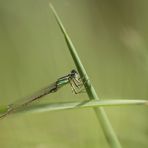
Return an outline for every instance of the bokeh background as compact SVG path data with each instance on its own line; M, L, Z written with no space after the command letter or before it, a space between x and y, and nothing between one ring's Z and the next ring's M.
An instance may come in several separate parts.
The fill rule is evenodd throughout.
M148 15L148 2L144 0L90 0L55 0L51 1L58 13L72 40L96 90L101 99L148 99L148 93L147 88L148 86L148 51L147 47L148 37ZM57 78L66 74L75 67L67 48L66 44L52 14L48 4L50 0L0 0L0 105L6 105L35 91L55 81ZM0 121L0 147L7 148L73 148L99 148L109 148L99 123L92 109L79 109L77 110L72 110L27 114L12 115L5 119ZM130 148L148 148L148 109L143 106L129 106L127 107L115 107L105 108L114 129L123 147ZM56 93L48 96L37 103L70 101L79 100L84 100L88 99L86 94L82 94L76 95L72 94L70 87L66 86Z

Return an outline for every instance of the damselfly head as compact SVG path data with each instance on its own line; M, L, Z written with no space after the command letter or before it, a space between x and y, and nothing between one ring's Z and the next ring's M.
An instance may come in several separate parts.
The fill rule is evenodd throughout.
M71 76L73 77L77 77L79 75L77 71L74 69L72 70L71 71Z

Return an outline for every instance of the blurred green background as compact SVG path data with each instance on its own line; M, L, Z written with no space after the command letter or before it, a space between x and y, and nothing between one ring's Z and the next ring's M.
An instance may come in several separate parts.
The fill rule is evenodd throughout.
M78 53L99 96L103 99L148 99L148 94L147 90L148 82L148 49L147 51L148 29L147 8L148 2L144 0L117 0L62 0L64 1L53 0L52 2L77 49ZM66 74L75 67L67 48L66 44L48 5L49 0L0 0L0 80L0 105L6 105L35 91L55 81L57 78ZM99 123L92 109L81 109L76 110L72 110L49 112L44 113L11 115L6 119L0 121L0 147L7 148L74 148L99 148L109 148ZM147 120L148 108L141 106L136 107L111 107L105 109L108 115L114 129L123 147L130 148L148 148L148 118ZM82 100L88 99L86 94L82 94L76 95L72 94L70 87L66 86L56 93L48 96L36 103L55 102Z

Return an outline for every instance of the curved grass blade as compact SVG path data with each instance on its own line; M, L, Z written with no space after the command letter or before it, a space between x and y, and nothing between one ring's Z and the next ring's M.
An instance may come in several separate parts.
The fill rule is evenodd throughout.
M142 105L147 105L148 107L148 101L146 100L129 100L125 99L127 100L94 100L71 102L62 102L46 104L35 105L27 106L26 108L22 108L18 110L17 110L13 113L18 113L22 112L27 113L25 112L31 113L29 112L34 113L42 112L53 111L57 111L71 109L81 109L85 108L100 107L110 107L114 106L118 107L121 106ZM6 113L5 112L7 108L5 107L1 107L0 110L0 114Z
M66 42L69 50L76 66L81 77L84 78L83 80L86 90L87 93L89 97L89 99L99 99L99 98L93 86L90 81L85 69L82 63L74 46L72 42L63 25L57 13L51 3L49 5L52 10L53 13L60 28L62 32ZM98 118L102 128L104 132L104 134L110 146L110 147L115 148L121 148L121 145L115 133L107 116L107 115L102 107L99 108L95 107L94 108L95 113L96 111L97 118Z

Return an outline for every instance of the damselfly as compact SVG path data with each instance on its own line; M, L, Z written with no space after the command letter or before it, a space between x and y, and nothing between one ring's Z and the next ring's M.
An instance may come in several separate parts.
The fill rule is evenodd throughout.
M70 73L64 76L57 79L57 81L53 83L45 88L44 88L30 96L15 102L9 105L8 106L8 110L4 114L0 116L0 118L4 117L22 107L26 106L34 101L39 99L51 93L57 92L56 91L60 88L65 85L69 83L71 87L73 92L76 94L80 92L81 92L81 87L83 84L77 71L76 70L72 70Z

